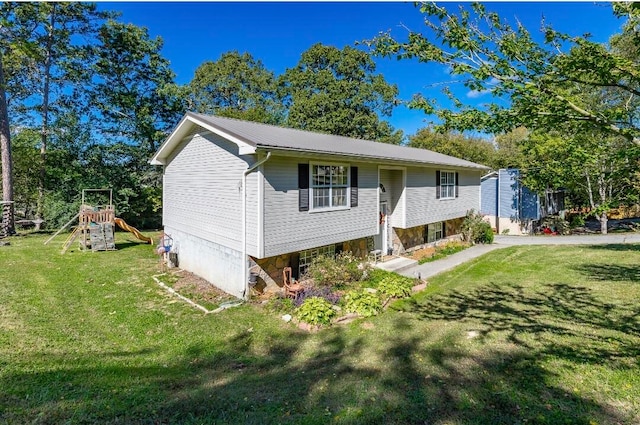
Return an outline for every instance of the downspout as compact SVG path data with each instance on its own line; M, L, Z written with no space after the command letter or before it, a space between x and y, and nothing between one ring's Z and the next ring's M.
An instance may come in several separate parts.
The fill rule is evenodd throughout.
M246 176L268 160L272 154L268 151L266 157L256 163L243 172L242 179L242 252L242 275L244 288L243 295L244 300L248 300L250 295L248 280L247 254L246 219L247 212L246 201Z

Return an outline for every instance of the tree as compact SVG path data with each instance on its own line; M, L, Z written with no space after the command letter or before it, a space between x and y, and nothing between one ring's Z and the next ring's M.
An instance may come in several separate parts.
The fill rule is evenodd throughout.
M541 192L548 188L566 188L581 205L589 205L601 226L601 233L607 234L608 210L628 201L637 202L637 192L633 187L631 179L638 171L638 161L634 159L640 155L640 148L636 147L629 149L627 140L620 136L613 136L603 131L596 132L576 131L568 124L556 131L548 133L537 132L521 142L524 155L528 162L524 167L525 183L531 189Z
M13 210L13 164L11 156L11 145L9 121L7 109L4 74L3 67L2 52L0 49L0 151L2 170L2 199L3 203L2 210L2 229L0 229L0 236L15 233L15 224Z
M459 133L439 133L430 128L424 128L419 130L415 135L409 137L409 146L419 148L427 149L448 155L489 166L494 167L497 153L495 147L490 141L477 137L468 137Z
M97 21L106 18L110 14L97 11L95 4L87 3L24 3L3 5L9 19L16 27L20 27L23 35L30 48L24 57L25 64L19 77L27 90L27 94L15 111L22 112L22 119L34 126L40 127L40 149L38 195L36 218L43 219L47 174L47 152L51 138L55 131L50 125L57 115L65 113L71 107L77 108L80 98L76 89L88 80L89 76L87 64L91 51L87 45L95 34Z
M174 84L174 74L167 59L160 54L163 44L161 37L150 38L147 29L110 20L99 28L95 48L97 58L93 67L94 77L90 92L91 103L94 107L95 126L100 132L94 141L87 143L86 155L90 157L88 169L100 170L109 180L101 179L103 186L115 187L119 213L126 218L133 218L133 222L158 225L149 218L157 213L155 207L161 197L161 170L148 164L148 159L157 149L161 142L184 113L185 107L184 93Z
M447 66L453 76L461 78L465 89L492 95L493 102L477 106L463 104L450 88L446 88L445 93L452 103L448 105L439 105L435 99L417 95L409 105L435 115L444 129L475 129L490 133L501 133L523 126L531 130L551 130L568 121L585 123L594 131L607 131L640 145L640 125L637 106L634 102L599 105L597 109L592 108L581 99L584 88L606 88L623 99L635 99L640 93L640 71L633 60L603 45L590 41L587 36L572 37L561 33L548 26L543 26L544 41L537 43L523 24L510 25L495 13L487 12L483 5L461 6L458 14L451 13L445 6L429 3L420 5L420 11L426 15L425 23L427 27L425 34L410 30L406 41L396 41L389 32L367 42L376 54L404 59L415 59L426 63L433 62ZM632 6L616 6L627 13L628 22L624 30L630 36L637 36L636 29L640 21L640 16Z
M191 108L200 113L211 114L271 124L282 124L284 116L284 109L278 94L277 82L273 73L265 68L262 62L253 58L249 53L240 54L237 50L222 54L218 61L206 61L197 68L193 79L189 84Z
M386 82L382 75L375 74L375 64L367 53L347 46L341 50L335 47L316 44L304 52L297 66L286 70L280 81L288 110L286 123L289 127L390 143L400 143L403 137L402 132L396 131L386 122L381 120L379 116L390 116L398 94L397 87Z
M522 152L521 144L529 135L529 131L523 127L519 127L507 133L503 133L496 136L494 141L496 146L496 154L492 165L494 169L509 168L521 168L525 162L525 158Z

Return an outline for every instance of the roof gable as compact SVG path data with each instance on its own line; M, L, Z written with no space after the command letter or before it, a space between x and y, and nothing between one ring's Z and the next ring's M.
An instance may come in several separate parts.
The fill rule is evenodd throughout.
M396 161L427 165L438 165L485 170L489 167L428 150L388 144L365 140L305 131L234 119L187 112L183 118L158 150L150 162L157 165L164 163L171 153L194 125L198 125L239 145L241 155L254 153L258 150L282 150L334 155L341 155L383 161Z

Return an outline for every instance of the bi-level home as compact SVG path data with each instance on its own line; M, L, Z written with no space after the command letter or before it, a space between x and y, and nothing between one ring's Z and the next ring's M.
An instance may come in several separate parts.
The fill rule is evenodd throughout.
M214 116L187 113L152 158L151 163L163 166L163 221L165 233L171 236L180 267L202 277L229 293L239 297L247 296L249 275L258 276L259 285L273 288L282 284L282 268L292 266L294 276L302 276L315 256L348 251L365 258L371 251L395 254L457 234L464 216L471 209L478 210L480 201L480 177L488 171L485 166L426 150L298 130Z

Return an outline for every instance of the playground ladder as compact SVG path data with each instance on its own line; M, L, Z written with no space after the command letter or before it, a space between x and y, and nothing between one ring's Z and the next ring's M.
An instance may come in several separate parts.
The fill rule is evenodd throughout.
M68 236L65 242L62 251L63 255L66 251L71 245L75 240L81 231L81 226L76 226L72 233Z

